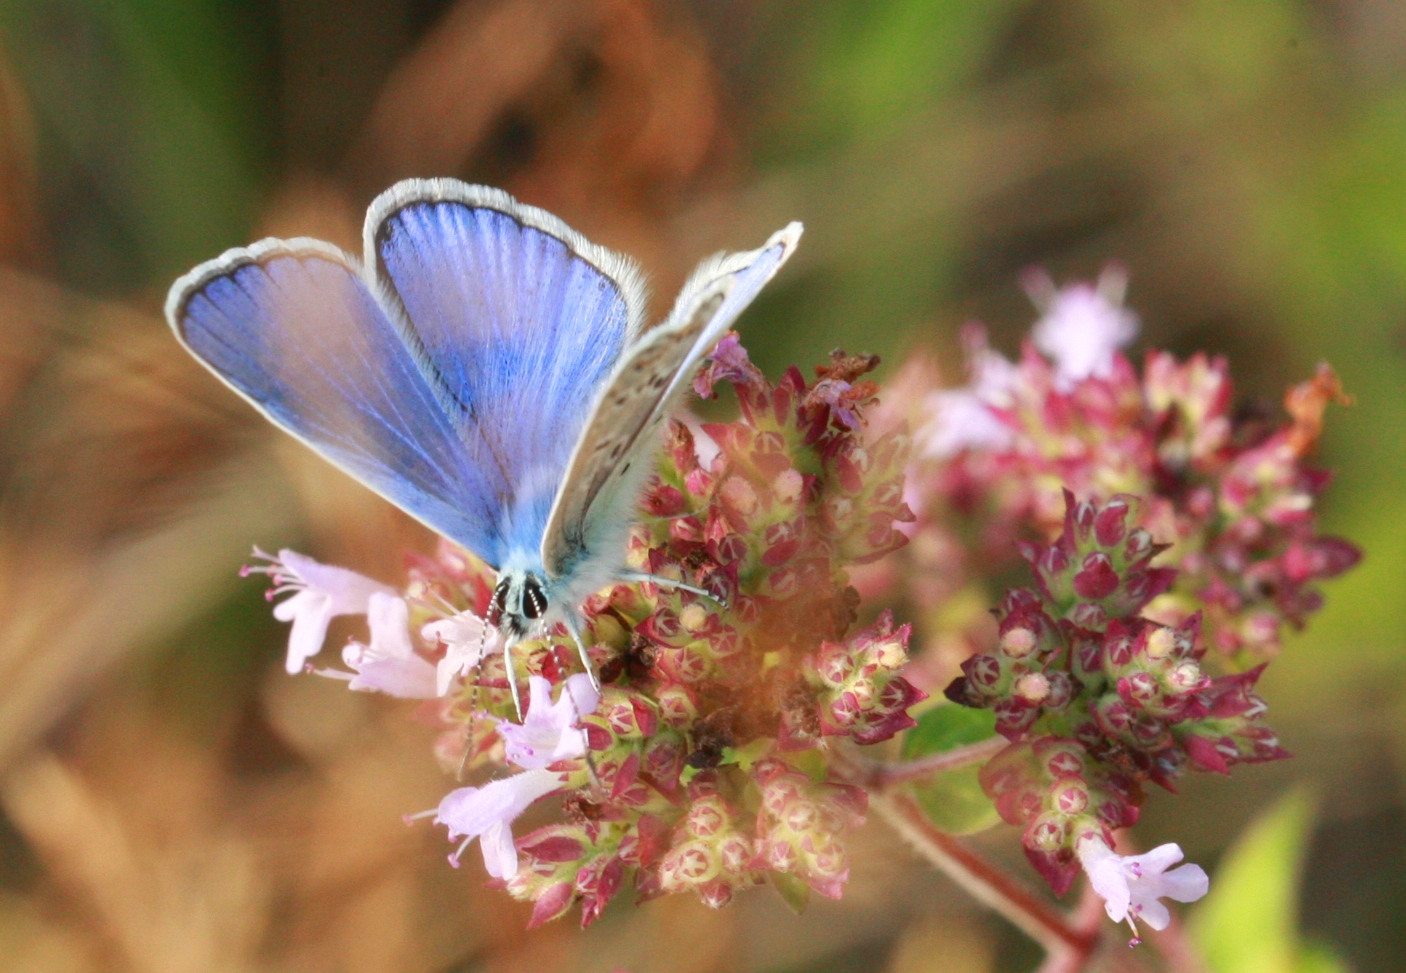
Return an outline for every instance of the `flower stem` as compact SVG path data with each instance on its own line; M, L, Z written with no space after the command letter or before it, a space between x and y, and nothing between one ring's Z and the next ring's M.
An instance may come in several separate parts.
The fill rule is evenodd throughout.
M1000 914L1042 945L1051 956L1069 957L1069 963L1061 969L1079 970L1093 952L1099 941L1099 926L1083 927L956 838L942 832L929 823L918 804L905 795L876 795L871 798L869 807L900 833L921 854L979 901Z
M997 736L986 740L908 761L869 764L863 768L864 783L871 790L884 790L893 786L933 774L987 761L1007 747L1010 743L1005 738Z
M1103 901L1089 884L1085 883L1078 904L1068 916L1068 921L1074 929L1091 938L1099 936L1104 916ZM1035 973L1079 973L1091 959L1093 950L1082 952L1067 949L1050 953ZM1127 964L1117 962L1125 957L1117 956L1114 965L1115 969L1124 969ZM1141 965L1135 965L1135 969L1142 969Z

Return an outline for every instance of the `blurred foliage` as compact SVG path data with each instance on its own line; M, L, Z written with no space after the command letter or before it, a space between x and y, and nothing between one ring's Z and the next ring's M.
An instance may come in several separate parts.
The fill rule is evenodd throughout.
M1329 590L1329 605L1262 684L1294 760L1150 800L1140 841L1181 840L1191 859L1210 862L1290 780L1313 781L1324 796L1316 840L1304 804L1282 805L1214 875L1204 932L1256 920L1298 971L1338 969L1333 953L1295 944L1292 863L1306 856L1304 925L1364 973L1406 965L1406 823L1400 787L1406 621L1406 395L1406 15L1396 0L987 0L580 0L3 0L0 15L5 67L3 196L34 204L2 212L6 262L71 289L141 309L141 326L109 313L33 315L5 284L0 414L7 427L0 497L35 488L13 456L51 459L43 492L73 510L150 500L106 491L161 446L163 481L217 468L204 493L160 494L166 516L78 545L63 563L43 559L45 520L5 502L5 602L31 613L7 629L7 649L26 663L0 696L0 741L24 741L32 763L6 777L5 860L35 863L0 872L0 949L21 969L516 969L977 971L1028 968L1030 954L871 826L847 901L795 918L758 895L717 916L678 905L621 906L584 937L560 927L521 937L522 917L442 867L437 844L392 844L384 822L436 793L421 741L372 744L404 716L361 701L330 704L304 681L238 676L274 635L224 611L243 550L309 536L317 553L389 577L422 534L295 451L224 447L220 434L172 437L169 423L144 430L150 450L75 425L74 401L101 416L152 409L148 397L90 400L73 394L75 333L112 332L132 382L168 367L158 304L175 273L263 232L312 233L355 244L361 205L401 175L485 175L646 262L664 299L695 259L718 246L749 246L792 217L809 228L796 262L745 323L757 362L770 370L841 345L894 358L916 344L936 348L956 382L955 329L979 316L1009 352L1033 317L1015 283L1022 268L1040 262L1061 281L1124 260L1148 345L1228 353L1242 394L1271 402L1323 357L1333 362L1358 404L1330 419L1322 460L1337 472L1323 525L1364 545L1365 565ZM228 706L144 707L152 692L201 697L226 684ZM138 861L101 854L97 837L74 852L67 827L116 842ZM179 631L181 661L159 690L138 673L169 660ZM90 624L61 627L75 611L55 591L102 607ZM247 747L276 754L272 779L234 757ZM264 918L223 926L193 919L242 909ZM412 863L389 865L370 845L400 848ZM238 901L205 895L231 874ZM220 732L188 730L204 711ZM144 648L154 663L119 662ZM21 692L25 720L7 722ZM140 625L122 616L140 598Z
M1314 816L1313 803L1303 791L1294 791L1258 816L1229 850L1220 865L1212 893L1194 909L1190 923L1191 933L1213 973L1345 973L1347 968L1327 945L1301 942L1297 927L1297 910L1306 846Z

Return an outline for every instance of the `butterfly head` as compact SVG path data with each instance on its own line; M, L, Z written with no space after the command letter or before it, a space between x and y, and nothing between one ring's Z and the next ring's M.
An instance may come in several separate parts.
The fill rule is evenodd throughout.
M528 632L547 612L549 605L542 581L533 573L520 570L504 570L499 576L488 613L488 621L497 627L514 643L525 637Z

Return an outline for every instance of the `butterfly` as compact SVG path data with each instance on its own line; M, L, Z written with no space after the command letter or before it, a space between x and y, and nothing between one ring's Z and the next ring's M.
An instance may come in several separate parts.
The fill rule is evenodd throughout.
M328 243L308 238L266 239L198 266L172 284L166 315L178 339L193 355L275 424L427 526L476 553L498 573L488 618L505 635L510 688L522 717L511 651L529 632L563 621L593 682L598 680L581 636L580 602L615 580L687 585L625 569L627 537L664 423L705 357L793 252L803 228L792 222L755 251L712 256L696 267L663 323L646 330L646 286L635 262L589 241L547 211L520 203L501 190L443 178L399 182L372 201L363 228L364 264Z

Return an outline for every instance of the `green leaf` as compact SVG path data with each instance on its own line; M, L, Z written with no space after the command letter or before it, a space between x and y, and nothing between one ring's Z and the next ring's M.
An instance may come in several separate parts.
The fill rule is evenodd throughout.
M968 834L988 829L998 823L999 818L993 805L982 790L979 781L979 764L936 774L912 787L915 799L933 824L945 832L956 834ZM906 733L902 754L904 759L914 759L984 741L994 736L994 713L953 704L942 704L929 709L918 718L918 725Z
M983 791L979 782L980 765L972 765L935 775L927 782L913 786L916 801L934 825L945 832L960 835L984 831L999 823L999 817L993 804Z
M1293 973L1351 973L1351 969L1328 944L1318 942L1308 942L1301 948Z
M1346 973L1347 968L1331 949L1321 944L1301 944L1297 928L1298 898L1304 856L1313 818L1312 802L1303 791L1293 791L1256 819L1229 850L1212 879L1210 895L1195 909L1188 926L1212 973Z
M829 763L825 755L819 749L810 749L782 755L788 764L805 774L815 783L821 783L829 778Z
M902 755L907 760L953 749L957 747L980 742L995 735L995 716L991 711L975 709L954 704L943 704L929 709L918 718L918 724L907 732L904 739Z
M719 765L736 764L745 772L750 772L753 766L773 749L775 741L771 738L761 737L740 748L725 747L723 751L723 756Z
M768 874L771 882L788 906L798 915L803 913L809 902L811 889L804 881L791 874L773 872Z

